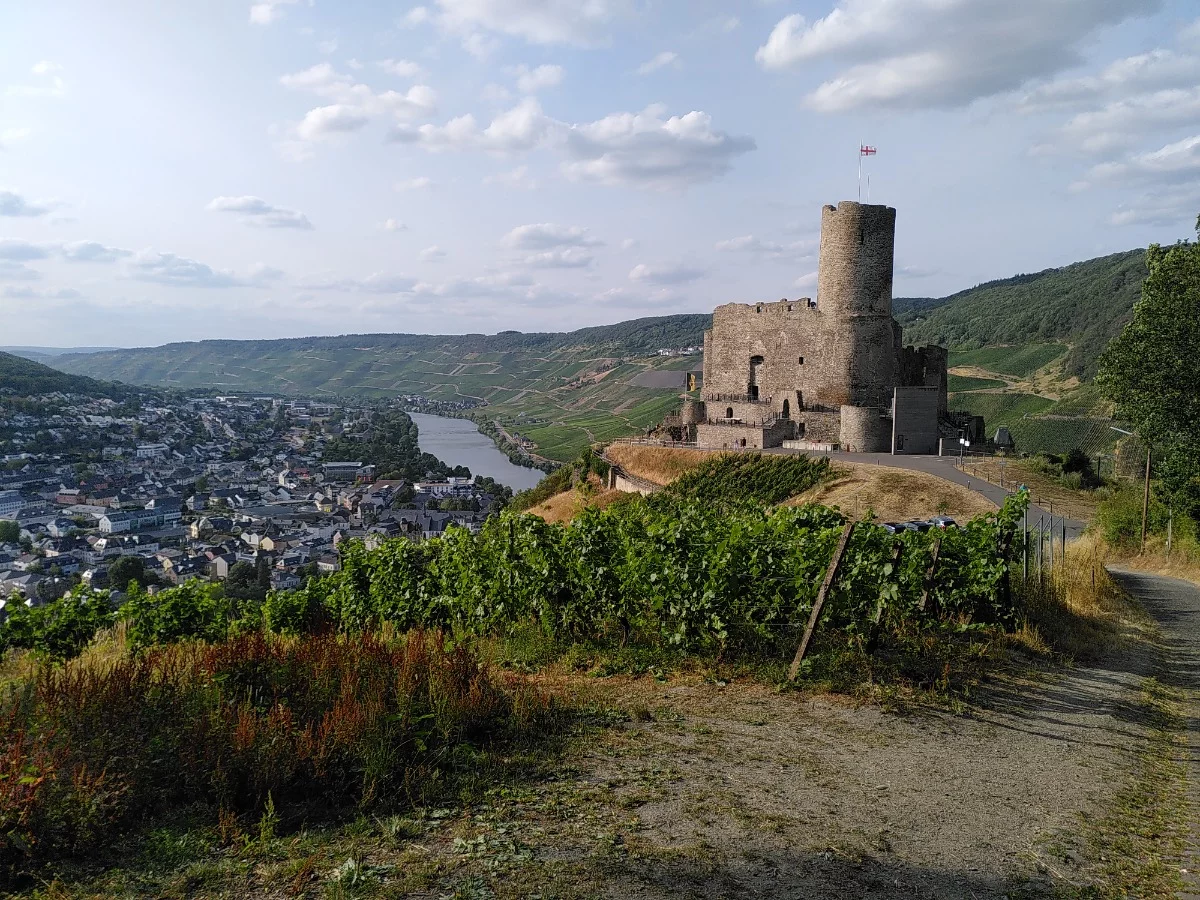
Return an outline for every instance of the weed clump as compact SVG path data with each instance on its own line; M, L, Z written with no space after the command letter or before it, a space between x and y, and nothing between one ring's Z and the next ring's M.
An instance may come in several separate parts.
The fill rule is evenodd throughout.
M309 810L388 807L415 800L481 765L491 748L548 731L557 706L548 696L515 676L492 673L468 648L446 648L441 637L417 633L390 641L368 633L349 637L325 633L287 640L256 632L215 644L181 643L126 657L103 669L78 662L62 667L41 667L31 680L0 698L0 877L53 856L85 854L114 843L112 834L177 808L200 807L212 821L256 820L264 834Z

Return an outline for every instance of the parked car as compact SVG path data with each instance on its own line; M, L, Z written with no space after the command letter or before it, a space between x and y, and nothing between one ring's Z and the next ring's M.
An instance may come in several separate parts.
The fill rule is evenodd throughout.
M941 515L933 517L929 520L929 524L934 528L944 529L957 527L955 520L948 516Z

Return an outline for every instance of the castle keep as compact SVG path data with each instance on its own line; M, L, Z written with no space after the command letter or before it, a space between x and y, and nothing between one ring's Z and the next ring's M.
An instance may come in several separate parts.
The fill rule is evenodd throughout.
M714 311L712 329L705 334L702 400L686 400L676 425L682 439L706 448L777 447L788 441L803 441L799 446L832 445L858 452L935 453L947 405L947 352L941 347L906 348L891 309L896 209L845 201L822 210L817 302L807 298L755 304L725 304Z

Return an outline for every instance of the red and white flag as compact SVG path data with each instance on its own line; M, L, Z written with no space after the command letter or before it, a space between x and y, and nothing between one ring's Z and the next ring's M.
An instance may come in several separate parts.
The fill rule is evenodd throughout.
M860 156L872 156L877 154L877 148L865 145L860 145Z

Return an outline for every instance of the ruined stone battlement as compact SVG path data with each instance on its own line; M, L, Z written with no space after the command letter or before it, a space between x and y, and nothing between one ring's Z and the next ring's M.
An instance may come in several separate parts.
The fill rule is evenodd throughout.
M802 437L807 427L821 432L820 440L831 440L831 430L840 419L845 444L861 450L885 449L897 387L938 388L938 414L946 414L947 354L941 347L905 348L891 308L896 209L846 201L823 208L817 297L759 303L727 303L716 308L704 342L704 401L691 401L681 422L691 429L704 424L696 438L704 445L736 446L751 421L774 423L746 446L776 446L770 443L790 428L791 437ZM738 428L736 439L721 429Z

